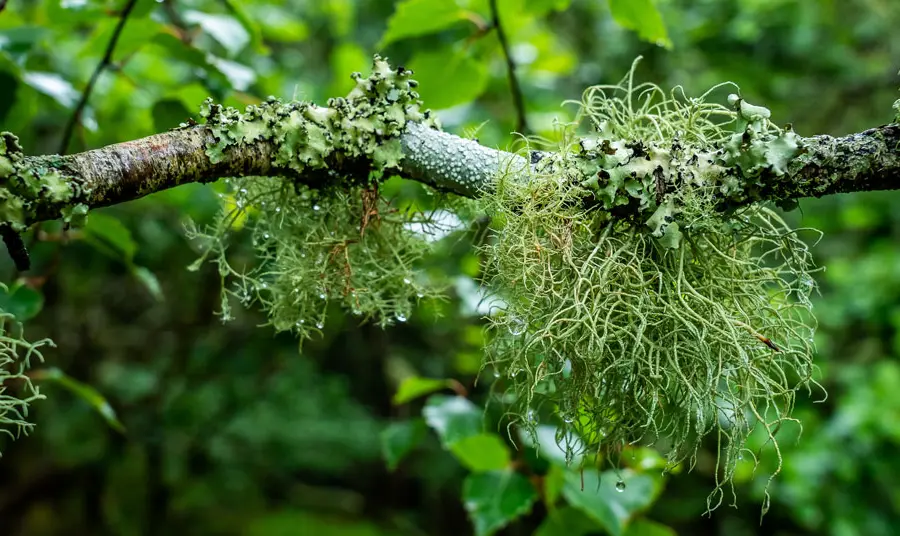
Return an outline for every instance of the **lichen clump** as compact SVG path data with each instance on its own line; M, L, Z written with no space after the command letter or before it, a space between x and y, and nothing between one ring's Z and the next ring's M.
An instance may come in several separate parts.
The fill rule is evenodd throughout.
M811 383L814 321L809 300L815 268L805 241L772 210L752 202L752 184L764 175L784 173L787 162L801 150L793 133L770 124L768 111L732 96L729 107L669 93L649 84L634 86L631 73L620 85L588 89L581 104L581 124L593 132L578 139L574 126L564 128L562 145L553 152L534 152L532 170L524 177L512 173L499 177L493 190L484 194L485 207L494 218L495 238L483 249L488 261L486 284L506 302L505 311L491 316L485 366L503 378L498 384L515 403L512 422L533 431L536 410L547 405L559 416L561 437L574 431L585 440L585 450L614 456L625 445L655 445L667 452L670 465L694 462L701 440L712 433L718 443L717 487L709 507L717 506L742 454L757 456L745 448L751 432L760 430L777 452L775 432L790 417L796 390Z
M86 213L86 207L71 202L83 193L80 185L63 177L58 171L50 166L33 163L26 165L24 154L16 136L8 132L0 132L0 225L8 226L16 232L23 232L27 226L40 218L39 210L51 206L63 207L69 205L68 209L62 212L67 222L76 208Z
M219 219L209 229L190 231L204 250L198 264L206 259L217 262L223 282L222 316L230 318L232 297L243 304L261 303L275 329L294 332L301 341L323 330L329 303L337 303L355 315L384 325L406 321L416 300L437 296L440 289L415 268L429 248L428 239L415 230L429 225L429 217L412 204L402 205L385 199L380 192L381 183L399 169L401 154L400 137L410 120L437 126L428 111L421 111L411 71L393 68L376 56L370 77L353 74L356 86L346 98L330 99L327 108L304 102L282 103L274 98L259 106L249 106L244 113L207 103L202 112L217 140L206 149L214 162L232 147L265 139L274 144L271 166L291 171L286 176L267 178L253 177L228 180L231 190ZM226 254L231 235L246 226L250 230L257 259L254 267L233 266Z
M35 424L28 421L29 404L43 397L27 373L33 361L44 361L40 348L54 344L48 339L31 342L24 338L22 326L13 315L0 309L0 433L15 439L21 435L29 433ZM8 292L5 285L0 284L0 292Z

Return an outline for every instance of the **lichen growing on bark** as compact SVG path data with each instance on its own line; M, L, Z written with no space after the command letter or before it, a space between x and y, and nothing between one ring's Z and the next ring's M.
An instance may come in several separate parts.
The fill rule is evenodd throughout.
M27 165L17 137L8 132L1 132L0 137L0 225L7 225L17 232L24 231L27 225L37 220L41 209L49 205L60 206L73 203L83 192L78 183L65 177L56 169L49 165L43 166Z
M406 321L415 301L438 295L438 288L414 268L429 248L428 241L411 228L411 224L428 226L428 216L413 206L398 206L380 195L379 184L398 170L402 155L400 138L409 121L438 126L428 111L423 111L409 70L391 68L387 62L376 56L370 77L353 74L357 86L344 98L330 99L327 108L304 102L283 103L274 99L241 113L207 102L201 113L217 139L205 149L214 162L228 151L264 138L275 144L273 167L293 170L291 177L230 179L233 202L226 206L215 225L204 231L194 230L192 235L204 249L203 258L217 262L223 281L223 315L230 317L229 297L244 304L261 303L275 329L293 331L302 340L322 330L330 303L336 302L352 313L383 325ZM226 255L230 235L245 221L251 232L259 264L251 269L233 268Z
M812 384L813 319L809 300L815 268L805 241L773 211L752 202L752 183L760 177L783 173L800 148L794 133L770 124L768 111L733 96L727 106L660 90L649 84L634 86L631 73L620 85L588 89L582 103L581 126L593 128L593 134L578 138L576 124L563 130L561 144L550 152L540 152L529 175L502 174L483 200L494 221L494 238L482 249L488 261L486 283L506 304L505 311L491 316L485 366L496 371L506 400L514 400L513 423L533 432L539 408L549 408L558 416L561 434L578 433L588 450L614 457L625 444L656 445L668 453L669 464L694 463L701 440L712 433L718 443L717 486L709 507L718 505L743 453L752 460L758 455L745 448L750 433L759 429L778 453L775 431L790 418L796 390Z

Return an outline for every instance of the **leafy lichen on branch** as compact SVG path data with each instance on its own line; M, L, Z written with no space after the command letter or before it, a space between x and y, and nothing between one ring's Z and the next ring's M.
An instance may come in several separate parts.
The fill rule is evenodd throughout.
M38 219L46 210L47 206L58 207L66 219L86 211L86 207L80 209L78 201L85 195L86 191L79 182L67 176L54 165L51 159L44 160L40 166L26 160L17 137L7 131L0 134L0 225L7 225L17 232L23 231L27 225Z
M370 77L362 77L358 72L351 75L357 84L346 97L329 99L327 108L308 102L283 102L272 97L260 105L248 106L244 113L206 101L201 112L215 138L215 142L207 146L206 153L213 162L221 161L228 150L265 140L275 144L273 167L290 170L300 176L321 176L320 186L327 184L329 179L353 176L362 184L366 183L370 172L399 171L403 155L400 139L410 121L438 127L437 120L427 110L422 112L411 71L402 68L392 69L386 61L376 56Z

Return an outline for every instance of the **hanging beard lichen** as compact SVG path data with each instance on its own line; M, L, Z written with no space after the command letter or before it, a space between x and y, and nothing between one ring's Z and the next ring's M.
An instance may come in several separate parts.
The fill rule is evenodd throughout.
M30 432L34 424L28 421L28 411L30 403L43 397L27 373L33 360L42 361L41 347L53 346L52 340L47 339L31 342L25 339L22 326L11 313L0 309L0 433L13 439ZM7 293L9 289L0 283L0 292Z
M485 367L494 370L506 400L513 400L512 423L535 433L535 408L548 404L560 419L559 438L569 455L579 454L563 439L573 431L584 440L584 449L614 457L625 444L655 445L667 452L670 467L683 462L693 465L702 438L712 433L717 441L717 485L708 507L717 507L743 453L756 457L745 445L754 428L763 431L781 461L774 433L791 415L796 389L811 385L814 322L809 301L814 266L806 244L773 210L751 202L754 179L764 173L783 173L787 162L801 150L795 135L768 122L768 110L750 105L733 94L728 108L676 93L666 94L654 85L633 86L633 70L621 85L589 88L581 104L580 125L590 127L595 134L577 140L574 126L564 128L562 144L553 152L531 152L531 170L503 174L482 201L494 219L495 237L484 247L487 263L485 284L505 302L505 310L491 317Z
M217 263L223 284L222 316L230 319L230 296L245 305L259 302L268 314L270 324L280 331L294 331L302 341L323 329L328 303L338 303L351 313L384 325L406 321L416 300L437 296L440 290L413 268L428 249L428 241L420 230L429 226L429 217L413 205L400 206L383 198L378 191L383 178L398 170L401 152L400 138L408 121L436 124L427 111L423 113L408 70L392 68L376 55L371 76L352 75L357 85L346 98L330 99L326 109L307 102L283 103L273 98L242 113L207 102L202 113L216 137L206 151L212 161L220 160L225 152L264 139L272 144L272 166L287 170L286 177L245 177L228 181L233 194L214 225L203 231L191 229L189 234L199 242L204 251L194 268L208 258ZM241 226L249 226L257 259L253 268L233 267L226 256L230 232Z

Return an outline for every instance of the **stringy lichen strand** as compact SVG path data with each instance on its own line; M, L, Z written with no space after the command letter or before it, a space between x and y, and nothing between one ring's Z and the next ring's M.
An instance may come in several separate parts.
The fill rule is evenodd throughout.
M713 433L718 441L717 486L710 498L710 509L718 505L743 453L750 433L761 428L781 461L774 432L790 417L796 390L812 383L813 319L809 297L815 286L810 274L816 270L806 244L774 211L749 201L740 187L762 174L781 173L799 149L795 134L770 124L768 111L732 96L728 107L663 92L651 84L633 86L633 70L620 85L588 89L581 105L581 123L595 130L589 137L576 138L576 126L565 127L559 147L538 160L527 177L503 174L483 198L484 208L493 216L494 238L482 249L487 259L486 283L506 304L505 311L491 316L485 365L501 378L500 387L515 403L510 415L512 422L534 433L534 408L548 403L560 417L560 439L573 431L584 440L584 449L613 456L629 444L655 444L668 453L669 466L694 461L702 438ZM740 200L740 207L723 213L721 205ZM572 443L560 444L574 457Z

